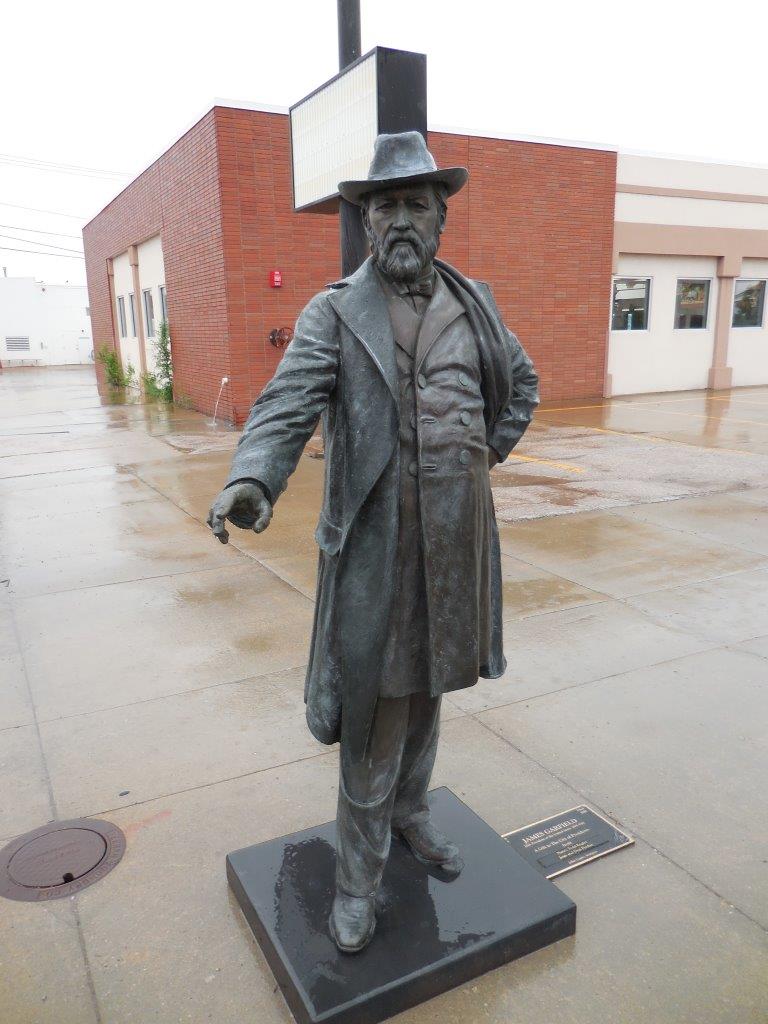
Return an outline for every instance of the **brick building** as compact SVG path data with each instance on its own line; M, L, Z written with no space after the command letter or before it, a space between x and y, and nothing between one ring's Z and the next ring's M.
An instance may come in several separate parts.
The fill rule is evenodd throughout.
M292 327L306 300L340 275L337 216L293 212L288 117L280 112L215 106L83 229L94 345L114 347L140 371L152 367L153 354L144 294L150 292L155 325L165 306L171 331L176 392L202 411L212 412L222 377L229 377L218 409L239 425L280 360L280 352L268 340L273 328ZM470 171L469 184L451 202L440 254L470 276L490 281L504 317L520 336L541 372L543 392L549 400L602 395L606 353L606 312L610 290L616 153L609 151L433 132L428 141L439 165L466 165ZM157 258L146 269L142 252L155 253L161 247L160 281ZM269 271L282 271L282 288L270 288Z
M440 254L466 274L490 282L506 322L517 332L541 374L543 400L554 402L616 394L768 383L768 334L764 314L768 264L768 169L618 154L613 148L485 136L445 130L429 132L429 145L439 165L467 165L470 183L451 202ZM285 111L221 103L207 113L83 229L94 348L111 347L140 372L153 366L152 334L163 316L171 330L176 396L211 414L223 377L228 378L219 406L220 415L239 425L281 359L268 337L275 328L292 328L305 301L340 274L337 216L293 211L288 117ZM271 270L282 271L282 287L269 287Z

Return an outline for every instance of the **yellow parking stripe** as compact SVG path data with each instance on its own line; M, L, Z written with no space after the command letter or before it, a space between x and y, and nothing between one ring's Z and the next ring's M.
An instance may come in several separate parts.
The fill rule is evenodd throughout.
M737 419L730 416L726 413L723 419L718 421L718 426L727 426L731 424L739 424L756 425L764 427L768 427L768 420L762 421L757 421L745 419ZM679 416L690 418L698 418L711 419L712 413L689 413L677 412L670 410L664 410L663 414Z
M661 405L666 405L690 402L699 402L710 397L698 395L693 397L670 399L662 398L644 402L623 400L621 396L612 399L608 398L600 403L564 407L540 408L534 414L538 416L556 412L567 412L588 409L604 408L610 410L638 407L655 407Z
M746 395L734 394L722 397L704 393L699 393L693 396L684 398L660 398L649 401L634 401L624 400L620 395L613 399L607 398L601 403L570 406L565 407L539 408L535 416L545 416L550 413L567 412L603 408L609 411L629 409L636 407L646 408L651 407L668 406L674 404L697 403L713 401L752 405L768 409L768 401L764 402Z
M701 448L711 451L724 452L744 456L750 456L758 454L747 450L732 449L719 446L701 444L694 441L687 441L654 435L638 433L626 430L604 428L581 424L557 423L553 426L568 426L575 427L581 430L591 431L633 438L638 441L650 441ZM540 424L540 428L544 427Z
M667 409L660 409L656 406L660 414L688 418L710 419L713 413L706 413L684 412ZM755 425L763 427L768 427L768 420L762 421L757 421L749 419L738 419L725 414L724 418L719 423L719 425L726 426L733 424ZM578 426L588 426L592 429L601 429L599 428L594 428L587 424L578 424ZM554 412L558 410L544 410L544 416L548 412ZM614 413L618 407L614 406L609 410ZM572 411L568 409L560 410L565 412ZM667 405L672 403L658 403ZM642 403L633 403L639 405ZM631 405L626 408L632 408ZM586 406L584 408L591 408Z
M729 402L733 401L735 405L754 405L763 408L768 408L768 401L760 401L750 398L743 397L739 395L727 396L729 397L708 396L707 400L710 401Z
M580 473L585 471L585 468L571 464L558 462L542 458L511 453L506 460L515 459L531 462L545 464L555 468L566 470L566 471Z

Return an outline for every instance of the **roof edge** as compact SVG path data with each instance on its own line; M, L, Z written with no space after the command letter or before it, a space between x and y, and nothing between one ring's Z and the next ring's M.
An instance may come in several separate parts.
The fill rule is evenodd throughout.
M177 144L209 115L213 112L216 104L212 104L199 116L192 121L162 150L140 171L102 208L89 219L83 226L81 230L83 232L131 187L141 177L149 171Z
M619 153L619 148L615 145L611 144L577 140L533 136L522 134L492 130L468 129L463 127L436 125L429 124L428 130L432 132L480 138L498 139L504 141L513 141L533 144Z

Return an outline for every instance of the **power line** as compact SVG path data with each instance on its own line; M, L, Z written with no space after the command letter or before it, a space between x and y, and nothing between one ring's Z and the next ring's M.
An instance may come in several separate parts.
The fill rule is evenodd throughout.
M71 234L52 231L45 231L38 229L30 229L23 226L0 224L0 228L8 228L16 230L21 230L27 233L32 233L57 236L81 240L82 235Z
M104 174L125 177L130 176L130 172L124 172L108 169L80 165L76 165L57 161L49 161L34 157L22 156L4 153L0 153L0 159L5 161L17 163L70 171L80 171L95 174Z
M78 259L85 260L84 256L71 255L67 255L63 253L42 252L34 250L22 249L4 246L0 246L0 250L17 252L37 255L38 256L45 256L63 258Z
M90 174L86 172L70 171L49 167L32 165L26 165L16 162L3 160L0 156L0 165L12 166L16 166L38 171L44 171L99 180L108 180L117 183L125 180L128 175L119 177L115 176L100 174Z
M96 167L72 164L66 162L45 160L41 158L22 156L4 153L0 153L0 157L7 160L71 170L84 171L91 173L100 173L124 176L129 176L130 172L124 172Z
M85 215L73 215L61 212L62 211L53 211L36 208L32 208L16 204L8 203L0 200L0 206L29 211L42 213L79 220L83 221L87 219Z
M51 161L46 161L35 158L0 153L0 164L15 165L31 169L70 174L81 176L113 179L123 179L131 176L129 172L121 172L98 168L87 167Z
M24 239L17 236L10 236L4 233L0 233L0 238L3 238L18 241L22 241L28 244L42 246L52 249L57 249L66 252L79 252L76 249L67 247L62 247L52 243L44 243L33 240Z

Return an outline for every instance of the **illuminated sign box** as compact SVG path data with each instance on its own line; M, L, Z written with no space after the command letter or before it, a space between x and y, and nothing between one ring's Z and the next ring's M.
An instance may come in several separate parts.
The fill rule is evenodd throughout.
M290 108L294 210L314 209L318 212L333 212L337 207L339 181L366 178L372 156L374 140L379 133L418 130L426 137L426 55L380 47L376 47L329 81Z

